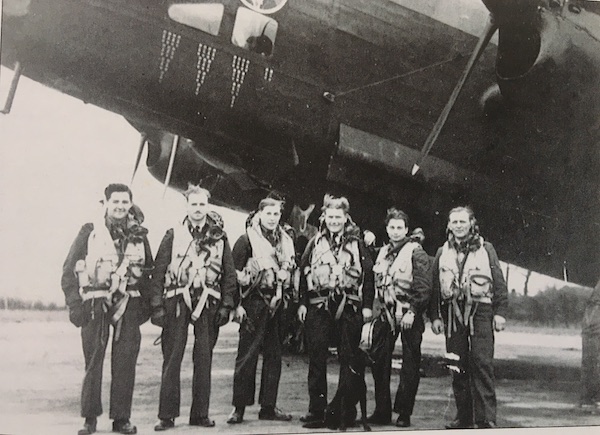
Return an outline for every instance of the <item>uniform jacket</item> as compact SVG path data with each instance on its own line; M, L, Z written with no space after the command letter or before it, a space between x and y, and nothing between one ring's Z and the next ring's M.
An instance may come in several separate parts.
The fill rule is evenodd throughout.
M167 231L160 244L154 263L154 270L150 284L151 292L151 304L153 308L162 307L162 298L165 282L165 276L171 263L174 235L174 231L172 228ZM234 301L237 285L237 279L230 246L225 233L222 238L224 245L223 250L221 283L220 287L221 299L221 306L231 309L235 306ZM216 224L215 220L208 214L206 218L206 222L200 233L201 237L206 234L211 227Z
M94 223L87 223L82 226L71 247L64 263L61 284L64 293L67 306L72 306L82 301L79 291L79 283L78 278L75 272L75 266L78 261L86 259L87 253L89 236L94 229ZM148 306L150 302L150 296L149 273L152 268L152 253L146 236L144 235L143 240L145 255L144 273L136 285L136 287L140 292L145 305Z
M417 245L412 253L412 284L410 289L406 292L407 301L410 305L410 309L415 313L420 315L427 309L430 299L431 294L429 282L429 272L430 260L428 256L421 246ZM392 248L389 255L397 254L412 239L406 238L400 242L396 248Z
M372 309L375 295L373 271L373 261L363 241L359 237L358 244L362 273L363 273L362 288L362 307ZM303 254L300 263L301 276L300 283L300 303L308 307L308 287L305 273L303 273L306 268L310 268L312 256L317 235L309 241Z
M508 292L506 282L502 273L498 256L492 244L484 241L483 246L489 256L491 272L493 280L491 296L493 313L500 316L505 317L508 306ZM431 320L442 319L442 303L440 290L439 273L439 267L440 257L442 253L442 247L440 247L437 252L430 270L430 277L432 289L432 293L431 302L429 308L429 316Z

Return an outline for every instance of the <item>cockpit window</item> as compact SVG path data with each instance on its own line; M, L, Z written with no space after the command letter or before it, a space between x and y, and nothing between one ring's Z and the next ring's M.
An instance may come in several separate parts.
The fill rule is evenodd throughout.
M174 4L169 7L168 14L170 18L177 22L216 36L218 35L224 13L224 5L220 3L206 3L200 4L186 3L184 4Z
M260 54L267 57L271 56L273 52L276 35L278 27L278 23L274 20L244 7L240 7L237 12L232 37L232 44Z

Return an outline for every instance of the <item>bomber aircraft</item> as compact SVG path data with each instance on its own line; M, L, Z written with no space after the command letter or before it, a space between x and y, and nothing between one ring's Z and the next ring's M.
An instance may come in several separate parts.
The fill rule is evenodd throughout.
M430 251L443 241L448 209L457 204L470 203L503 259L534 270L562 277L565 267L572 281L592 285L599 277L600 261L600 2L587 0L47 0L4 0L2 23L2 64L16 71L5 109L8 113L20 74L70 95L124 116L142 135L140 150L148 144L147 167L155 177L178 190L195 181L212 191L217 203L241 210L250 210L268 192L280 192L300 211L320 202L325 192L344 194L351 200L353 218L365 228L380 229L387 206L399 205L427 232L426 248Z

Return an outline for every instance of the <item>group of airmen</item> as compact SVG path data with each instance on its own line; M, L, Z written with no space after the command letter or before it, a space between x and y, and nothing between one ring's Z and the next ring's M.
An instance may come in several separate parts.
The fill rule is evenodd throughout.
M275 406L282 367L281 308L293 298L298 304L297 317L304 327L304 338L308 355L308 413L300 418L305 427L321 427L327 405L327 360L332 346L336 347L341 367L359 360L371 365L375 388L375 410L366 421L376 425L392 425L392 410L397 413L396 426L409 427L419 383L422 337L427 316L436 334L445 333L447 351L457 357L452 383L457 409L456 417L446 428L495 427L496 407L493 368L494 332L504 329L508 293L495 249L480 236L472 209L458 206L448 213L447 240L432 260L420 246L418 234L409 237L409 217L396 207L388 210L385 222L389 242L375 249L371 232L361 232L351 219L348 199L325 195L318 229L301 256L296 253L294 233L280 222L284 204L279 198L265 197L247 220L245 232L231 248L220 215L211 209L209 191L192 185L183 193L187 201L187 216L167 231L153 260L142 213L134 203L131 190L124 184L110 184L104 191L104 216L83 226L72 245L63 268L62 283L71 322L81 330L85 369L81 398L81 415L85 420L79 435L94 434L101 411L102 365L109 338L109 325L113 327L109 418L114 432L130 435L138 431L130 421L136 364L141 342L140 325L149 319L162 329L161 342L163 361L156 432L171 429L180 415L180 371L191 322L194 332L192 396L189 425L210 428L216 424L209 416L212 358L220 327L232 320L241 323L233 384L233 408L226 423L243 424L246 407L254 404L258 355L263 355L258 418L262 420L290 421L293 417ZM402 367L393 409L390 391L392 355L398 335L402 343Z

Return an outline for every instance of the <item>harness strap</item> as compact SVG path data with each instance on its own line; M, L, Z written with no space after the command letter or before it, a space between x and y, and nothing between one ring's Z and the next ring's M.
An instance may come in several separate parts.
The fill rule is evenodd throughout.
M265 272L265 270L264 269L259 272L259 274L252 284L250 285L246 291L242 293L241 297L242 299L246 299L256 288L258 288L259 284L262 280L264 276Z
M339 305L335 315L335 320L339 320L340 319L345 307L347 298L347 295L344 291L343 294L342 299Z
M328 296L318 296L320 297L311 298L309 299L309 303L312 305L327 304L328 298Z
M165 291L163 294L163 298L168 299L169 299L178 295L180 295L184 294L185 289L184 287L180 287L180 288L173 289Z
M197 304L191 315L191 318L194 323L197 319L201 316L202 312L207 304L209 295L218 300L222 299L220 292L210 288L204 288L200 296Z
M390 326L392 333L395 333L396 326L396 322L394 317L391 312L390 307L384 304L383 309L383 313L385 317L386 320Z
M80 295L83 302L88 300L93 299L105 298L112 293L108 290L100 290L80 291ZM141 294L139 290L127 290L126 293L131 297L141 297Z

